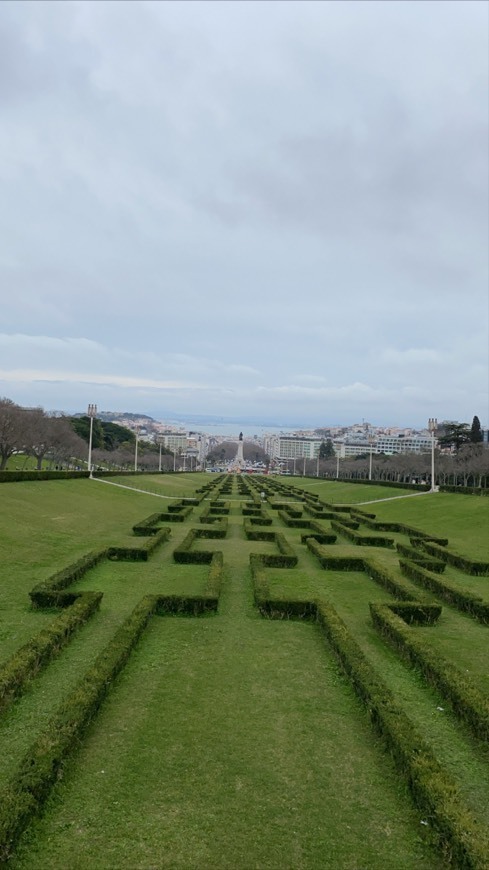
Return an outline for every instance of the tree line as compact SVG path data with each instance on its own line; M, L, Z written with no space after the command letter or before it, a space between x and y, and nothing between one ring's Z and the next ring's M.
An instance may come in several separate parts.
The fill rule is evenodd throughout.
M19 455L19 462L25 462L27 457L33 457L38 471L42 468L47 459L52 467L85 467L89 440L90 420L88 416L74 417L66 415L50 415L41 408L24 408L8 398L0 398L0 470L4 470L11 456ZM123 469L134 467L135 443L135 433L119 424L94 419L92 433L92 460L94 465L103 468ZM138 466L145 470L156 470L159 466L160 446L141 439L138 444ZM173 460L171 452L162 446L161 455L166 457L164 465L168 468Z

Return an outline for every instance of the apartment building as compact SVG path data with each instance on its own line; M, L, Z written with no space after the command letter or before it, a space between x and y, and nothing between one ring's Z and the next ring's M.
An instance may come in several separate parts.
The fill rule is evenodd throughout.
M316 459L318 455L322 439L300 436L289 436L282 435L278 436L265 436L264 441L264 448L266 452L271 458L284 460L301 458L312 459Z

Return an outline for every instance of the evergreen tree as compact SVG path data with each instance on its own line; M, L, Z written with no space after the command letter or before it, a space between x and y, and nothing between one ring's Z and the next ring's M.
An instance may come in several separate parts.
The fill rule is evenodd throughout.
M457 452L465 444L471 442L469 425L465 423L459 423L455 421L444 421L440 428L444 434L438 437L438 445L442 447L450 447Z
M335 456L335 452L333 444L331 439L327 439L327 441L321 443L319 450L319 459L327 459L331 458Z
M473 443L477 443L482 442L483 438L480 421L478 416L474 416L470 432L470 441Z

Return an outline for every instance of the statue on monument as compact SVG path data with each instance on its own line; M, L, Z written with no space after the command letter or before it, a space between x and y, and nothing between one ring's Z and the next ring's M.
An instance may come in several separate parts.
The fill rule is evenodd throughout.
M240 432L238 442L238 447L236 459L237 466L242 469L245 465L244 458L244 451L243 434L244 433Z

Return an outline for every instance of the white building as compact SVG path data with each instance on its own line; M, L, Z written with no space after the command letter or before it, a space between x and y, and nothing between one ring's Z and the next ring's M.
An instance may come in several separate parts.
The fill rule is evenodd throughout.
M289 435L291 436L279 435L281 436L266 436L264 440L264 448L266 452L271 458L284 460L301 458L310 459L316 459L318 455L322 439L302 436Z

